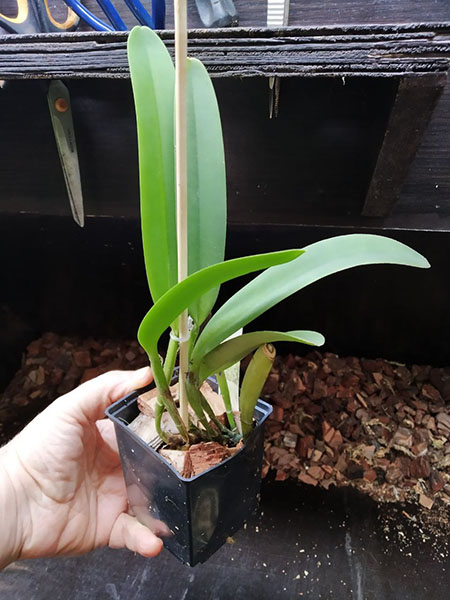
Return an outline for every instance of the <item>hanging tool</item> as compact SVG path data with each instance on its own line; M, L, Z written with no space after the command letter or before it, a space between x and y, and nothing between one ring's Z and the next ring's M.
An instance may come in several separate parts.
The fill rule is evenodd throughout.
M73 217L75 221L80 227L84 227L84 209L78 158L69 92L66 86L60 81L51 81L48 93L48 103L59 155L62 166Z
M52 81L49 87L48 97L52 122L69 198L73 217L76 223L82 227L84 226L84 219L83 202L77 152L70 105L70 99L68 91L61 81ZM49 33L61 31L71 31L75 29L80 21L78 17L69 7L65 22L58 22L51 14L47 0L17 0L17 17L10 17L0 14L0 26L12 33L19 34L42 33Z
M203 25L208 28L215 28L237 26L239 22L238 13L232 0L195 0L198 12Z
M290 0L268 0L267 17L267 27L273 29L288 26ZM269 118L278 117L279 105L280 89L281 81L279 77L269 77Z
M94 29L98 31L126 31L128 28L113 4L110 0L97 0L97 2L109 21L110 25L106 23L85 7L80 0L64 0L67 5L83 20ZM145 25L153 29L164 29L165 25L165 0L152 0L152 14L150 15L139 0L124 0L126 5L133 14L140 24Z

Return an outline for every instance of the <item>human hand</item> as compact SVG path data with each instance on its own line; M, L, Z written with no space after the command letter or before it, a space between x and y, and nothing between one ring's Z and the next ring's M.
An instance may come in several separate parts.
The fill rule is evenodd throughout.
M115 548L126 547L145 556L156 556L162 548L162 541L147 528L127 513L127 496L112 422L103 418L106 407L132 390L145 386L152 380L151 370L146 367L137 371L112 371L87 382L71 392L57 399L8 444L0 450L0 526L6 534L0 541L0 568L17 559L50 556L81 554L106 545Z

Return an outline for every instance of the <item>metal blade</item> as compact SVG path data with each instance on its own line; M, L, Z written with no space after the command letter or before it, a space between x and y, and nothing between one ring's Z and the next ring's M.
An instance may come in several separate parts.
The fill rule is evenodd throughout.
M80 227L84 227L84 209L79 164L72 115L70 97L67 87L60 80L55 80L50 83L48 94L48 101L51 118L59 155L63 171L73 217L75 221Z

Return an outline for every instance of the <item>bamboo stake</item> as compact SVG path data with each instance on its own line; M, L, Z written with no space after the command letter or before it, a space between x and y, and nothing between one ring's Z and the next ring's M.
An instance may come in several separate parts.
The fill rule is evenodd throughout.
M175 141L176 163L177 223L178 271L178 281L185 279L188 274L187 204L187 15L186 0L175 0L174 5L175 27ZM181 417L186 427L188 426L188 406L185 383L188 366L189 333L188 326L188 312L184 310L179 319L179 335L180 339L179 360L180 365L179 378L179 392Z

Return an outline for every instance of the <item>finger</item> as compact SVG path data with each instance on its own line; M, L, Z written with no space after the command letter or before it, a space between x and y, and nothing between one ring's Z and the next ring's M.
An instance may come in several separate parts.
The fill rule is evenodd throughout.
M83 384L65 396L64 401L65 408L73 412L78 417L81 413L89 422L94 422L104 417L104 411L111 404L125 395L148 384L153 380L153 375L149 367L145 367L136 371L111 371L95 378Z
M119 454L119 451L113 422L108 419L104 419L97 421L96 425L99 432L104 443L115 456Z
M127 548L132 551L147 557L155 557L161 550L163 545L162 540L154 535L150 530L128 514L122 513L116 521L112 529L108 545L112 548Z

